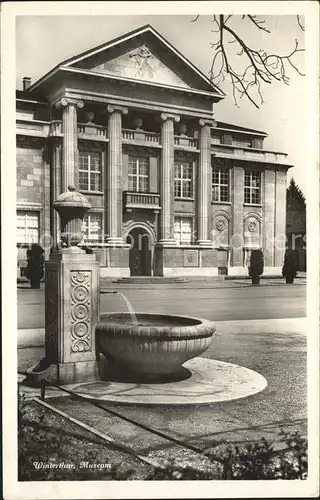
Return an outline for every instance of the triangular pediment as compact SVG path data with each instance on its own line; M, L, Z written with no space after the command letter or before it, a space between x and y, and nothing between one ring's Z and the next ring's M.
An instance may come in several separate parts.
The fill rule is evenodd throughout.
M192 88L183 79L172 70L152 52L146 44L143 44L138 47L131 50L109 61L105 62L91 69L94 71L109 75L114 75L121 77L139 80L147 82L153 82L173 86L188 88Z
M224 93L217 87L195 66L181 54L155 30L148 25L70 59L62 63L64 67L81 69L108 76L159 84L186 89L194 89L213 93L224 98Z

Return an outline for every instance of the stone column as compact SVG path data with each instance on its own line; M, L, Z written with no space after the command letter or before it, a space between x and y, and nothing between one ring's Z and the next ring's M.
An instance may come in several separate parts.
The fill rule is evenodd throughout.
M180 116L163 113L161 115L162 124L161 131L161 141L162 147L161 164L160 195L161 201L160 224L160 244L174 244L173 225L174 216L173 211L174 187L174 122L180 122Z
M59 143L53 143L51 151L51 198L54 202L62 192L61 185L61 159L62 145ZM58 235L60 231L60 219L57 212L53 208L52 203L50 209L51 213L50 217L51 221L51 231L53 242L55 248L59 240Z
M109 114L108 121L109 146L108 148L107 183L106 189L107 191L107 209L106 226L107 238L106 242L115 245L120 245L124 243L122 235L122 215L123 211L122 202L122 125L121 114L128 114L128 108L119 106L108 105L107 110Z
M200 131L199 140L200 157L199 158L197 181L197 233L198 235L197 244L207 246L212 246L212 242L208 237L208 215L209 193L209 185L211 188L211 182L209 182L210 169L211 165L211 127L212 123L200 118L199 123L201 127Z
M77 108L83 108L83 101L69 98L63 98L55 104L58 108L62 107L62 119L63 145L62 174L62 192L66 191L69 185L75 185L78 189L78 176L77 153L78 150L77 145Z
M243 267L243 216L244 194L244 171L242 167L234 166L232 173L232 237L231 241L232 261L232 267L237 267L235 268Z

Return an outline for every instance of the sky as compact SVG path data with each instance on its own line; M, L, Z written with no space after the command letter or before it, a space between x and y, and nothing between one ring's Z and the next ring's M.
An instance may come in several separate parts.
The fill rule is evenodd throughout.
M66 59L146 24L150 24L204 73L209 75L213 54L211 44L217 35L213 33L212 15L201 15L196 22L192 22L194 15L135 15L97 16L93 15L71 16L58 15L52 16L16 16L16 87L21 90L23 77L28 76L34 82L56 65ZM288 173L288 183L292 175L304 193L306 189L306 179L305 150L307 127L305 108L305 100L308 89L307 77L299 76L292 68L289 72L290 86L275 82L263 89L264 103L258 110L245 98L241 99L239 109L234 104L231 87L228 83L220 86L228 96L215 107L215 119L268 132L268 136L264 143L265 149L288 153L288 162L294 166ZM304 48L304 34L299 27L295 15L269 16L258 16L265 19L271 34L264 33L238 16L233 16L232 25L249 45L257 49L263 49L281 54L288 54L293 50L295 38L299 40L300 46ZM304 53L295 55L295 63L304 73Z

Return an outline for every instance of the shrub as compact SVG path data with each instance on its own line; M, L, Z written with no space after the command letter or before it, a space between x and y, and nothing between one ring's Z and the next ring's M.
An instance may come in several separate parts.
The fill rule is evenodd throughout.
M289 282L292 281L296 277L298 269L298 254L296 250L286 250L284 258L284 264L282 270L282 274Z
M40 245L36 244L32 244L30 249L27 250L27 266L25 272L26 277L30 280L31 288L40 288L40 282L43 277L44 273L44 250Z
M211 454L211 459L215 461L218 457L223 460L223 471L220 479L243 480L274 479L306 479L307 471L307 440L297 433L292 434L288 433L282 433L282 439L285 443L287 447L281 450L276 451L273 444L262 438L260 442L254 443L249 443L241 446L228 444L225 450L221 450L219 454L215 453Z
M258 249L256 250L252 250L252 252L250 258L249 275L252 279L253 283L255 282L259 283L260 277L263 273L264 267L264 258L262 250Z
M286 479L307 479L307 440L298 433L281 433L282 441L286 446L284 449L276 451L273 444L262 438L260 442L246 444L241 446L230 443L225 443L203 452L212 462L213 468L204 471L191 467L183 467L170 460L164 467L155 468L153 473L148 476L148 480L191 480L195 479L210 480L263 480Z

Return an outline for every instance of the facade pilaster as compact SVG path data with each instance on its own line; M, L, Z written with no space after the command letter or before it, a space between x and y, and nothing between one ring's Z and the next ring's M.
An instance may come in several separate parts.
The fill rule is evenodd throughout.
M160 239L159 243L163 245L168 244L174 244L174 237L173 233L174 219L173 207L174 193L174 122L180 122L180 116L165 113L161 113L162 124L161 129L161 142L162 146L161 163L160 195L161 199L160 226Z
M55 104L57 108L62 108L62 129L63 135L62 158L62 184L61 186L62 192L67 191L69 185L75 185L77 189L79 188L78 171L78 149L77 126L77 108L83 108L83 101L80 100L63 97L60 101Z
M212 246L212 242L208 237L208 215L209 193L209 188L210 184L209 179L211 163L211 127L213 123L203 119L199 119L200 128L199 145L200 152L197 179L197 236L198 234L197 244L207 246Z
M108 105L107 110L109 114L108 119L108 130L109 138L108 155L106 195L107 202L106 227L107 238L106 242L115 245L119 245L124 244L122 233L122 214L123 210L122 205L122 114L127 114L129 110L125 107Z
M282 269L286 247L286 191L287 187L286 184L286 180L287 172L282 170L277 170L275 173L275 217L274 215L275 232L276 238L275 238L274 261L274 266Z
M264 262L265 267L275 267L274 257L275 235L275 206L276 202L275 189L276 185L275 180L275 171L270 169L266 169L264 173L264 206L263 229L263 240Z

